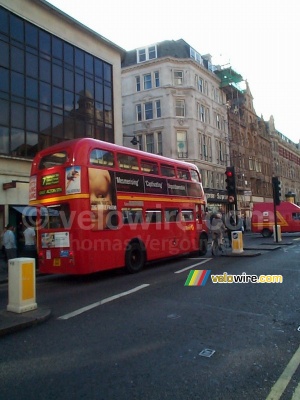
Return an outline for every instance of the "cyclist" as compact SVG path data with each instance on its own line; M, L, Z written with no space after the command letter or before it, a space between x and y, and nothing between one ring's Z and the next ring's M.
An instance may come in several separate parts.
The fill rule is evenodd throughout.
M210 220L210 228L212 235L212 255L214 255L214 251L213 250L215 246L217 246L219 250L223 250L221 246L223 242L224 234L226 230L224 223L222 219L222 214L220 213L215 213L211 215Z

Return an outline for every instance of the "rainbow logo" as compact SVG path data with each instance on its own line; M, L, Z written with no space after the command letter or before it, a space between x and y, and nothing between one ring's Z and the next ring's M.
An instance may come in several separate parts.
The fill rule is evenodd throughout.
M203 286L205 285L210 274L211 270L191 270L185 283L185 286Z

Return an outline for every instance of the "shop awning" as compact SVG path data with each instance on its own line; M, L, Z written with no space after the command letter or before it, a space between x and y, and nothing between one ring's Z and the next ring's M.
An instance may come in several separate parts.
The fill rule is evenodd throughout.
M28 206L13 206L13 209L20 213L24 216L29 217L33 217L37 216L37 211L36 207ZM59 212L56 210L50 208L42 207L41 208L41 215L44 216L49 214L50 216L59 215Z

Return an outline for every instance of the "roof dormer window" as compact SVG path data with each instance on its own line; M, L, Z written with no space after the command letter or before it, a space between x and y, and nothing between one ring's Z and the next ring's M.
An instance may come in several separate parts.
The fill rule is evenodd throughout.
M155 45L154 45L144 48L137 49L137 63L145 62L146 61L157 58L157 46Z

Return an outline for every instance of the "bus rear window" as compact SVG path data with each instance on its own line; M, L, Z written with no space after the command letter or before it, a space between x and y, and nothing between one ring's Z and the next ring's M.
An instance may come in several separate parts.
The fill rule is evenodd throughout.
M63 151L59 152L58 152L51 154L49 154L43 157L40 161L39 166L39 170L56 166L59 166L65 164L67 160L67 152Z
M50 229L65 228L69 228L70 220L70 209L69 204L65 203L64 204L48 207L42 207L41 210L42 219L44 219L44 227Z

